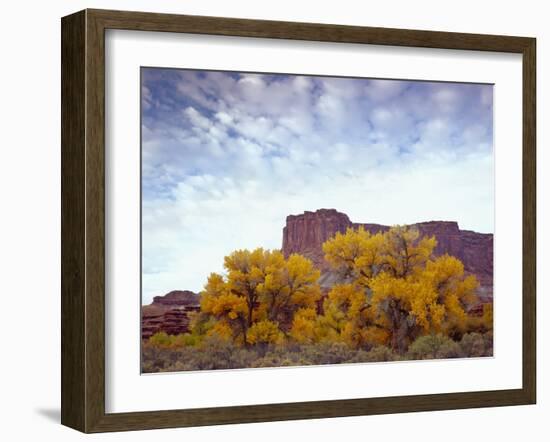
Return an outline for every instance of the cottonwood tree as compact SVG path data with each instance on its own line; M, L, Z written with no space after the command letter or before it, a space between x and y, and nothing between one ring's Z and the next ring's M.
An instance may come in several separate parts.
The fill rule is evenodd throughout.
M320 296L320 289L317 281L321 275L309 260L299 255L291 255L287 260L280 251L272 251L259 248L252 251L246 250L238 250L225 257L224 264L226 275L211 273L201 297L201 311L215 318L215 323L209 331L232 340L243 345L279 343L288 335L294 315L300 309L314 308Z
M415 338L422 335L442 332L449 333L452 328L464 331L467 322L466 305L474 301L478 282L474 275L465 276L463 264L457 258L446 255L434 259L432 253L437 243L434 237L421 237L416 229L398 226L384 233L373 234L363 229L349 229L343 234L339 233L323 245L326 261L345 278L346 284L338 284L333 287L324 303L324 319L315 321L320 326L332 327L343 340L357 348L383 343L390 345L392 349L403 353Z

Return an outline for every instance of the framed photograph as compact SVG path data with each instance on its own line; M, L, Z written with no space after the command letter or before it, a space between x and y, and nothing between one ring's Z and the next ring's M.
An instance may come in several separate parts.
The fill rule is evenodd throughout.
M62 423L84 433L528 404L536 401L535 281L536 273L535 42L534 38L97 10L87 10L62 18Z

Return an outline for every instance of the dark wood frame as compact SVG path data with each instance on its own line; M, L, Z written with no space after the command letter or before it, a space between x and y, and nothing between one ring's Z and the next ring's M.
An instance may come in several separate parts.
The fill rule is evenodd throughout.
M528 404L536 402L536 140L536 42L534 38L316 24L98 10L85 10L62 18L62 339L62 399L61 420L63 424L84 432L98 432L331 417ZM292 403L105 414L105 271L104 267L105 235L105 85L104 81L105 29L121 29L318 41L519 53L523 60L523 385L520 389Z

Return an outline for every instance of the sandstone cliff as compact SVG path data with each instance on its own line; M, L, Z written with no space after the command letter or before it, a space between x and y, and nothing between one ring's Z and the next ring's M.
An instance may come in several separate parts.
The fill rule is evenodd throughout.
M189 331L190 318L189 314L193 312L199 311L199 295L190 291L173 291L163 296L155 296L152 303L148 305L142 306L142 318L141 322L142 330L142 339L147 339L154 334L161 331L174 335L185 333Z
M372 233L387 231L390 227L378 224L358 223L351 222L348 216L333 209L321 209L314 212L307 211L302 214L288 216L283 231L283 245L282 249L285 256L295 253L301 254L309 258L322 270L324 281L330 284L333 282L326 262L323 257L322 244L338 232L344 233L348 228L357 228L361 226ZM491 296L493 284L493 235L464 230L460 230L457 222L443 221L430 221L412 225L418 229L421 235L435 236L438 244L433 253L437 256L447 253L458 258L464 263L465 269L468 273L475 274L481 285L480 296Z

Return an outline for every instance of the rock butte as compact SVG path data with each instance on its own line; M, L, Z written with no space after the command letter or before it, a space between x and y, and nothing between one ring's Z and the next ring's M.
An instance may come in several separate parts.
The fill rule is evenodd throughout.
M323 257L322 244L339 232L343 233L349 228L357 229L361 227L372 233L387 231L391 226L376 224L350 222L349 216L334 209L320 209L314 212L307 211L299 215L289 215L286 219L286 225L283 229L282 253L287 257L293 253L298 253L312 260L322 273L320 284L325 289L337 282L336 276L332 273ZM429 221L410 225L417 228L422 236L435 236L437 243L434 253L437 257L446 253L458 258L463 262L466 272L475 275L480 282L479 296L482 303L492 302L493 288L493 235L459 229L458 223L451 221ZM199 301L200 295L189 291L173 291L163 296L156 296L151 304L142 307L142 339L146 339L158 331L163 331L169 334L186 333L189 329L189 312L199 311Z
M334 209L320 209L314 212L307 211L302 214L288 216L283 231L283 242L282 251L286 257L293 253L298 253L312 260L319 269L324 273L329 270L328 265L323 257L322 244L339 232L343 233L349 228L356 228L362 227L371 233L386 232L391 226L376 224L350 222L349 216ZM460 230L458 224L452 221L430 221L410 225L417 228L422 236L435 236L437 245L434 251L435 257L446 253L458 258L463 262L466 272L476 275L480 283L484 295L492 295L493 279L493 235L464 230Z
M180 334L189 331L189 313L199 311L199 295L190 291L172 291L163 296L155 296L152 303L142 307L142 320L141 324L142 334L142 339L147 339L157 332L162 331L174 335Z

